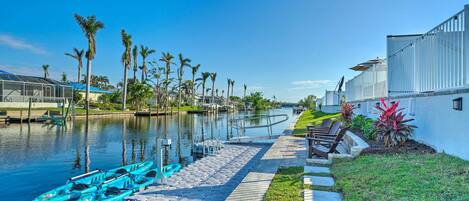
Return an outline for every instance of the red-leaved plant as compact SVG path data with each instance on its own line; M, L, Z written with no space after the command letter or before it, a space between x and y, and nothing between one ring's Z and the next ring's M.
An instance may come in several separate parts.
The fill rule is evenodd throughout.
M380 99L381 105L377 105L376 108L381 112L376 122L375 121L376 132L378 140L383 140L386 147L389 147L397 145L401 145L405 143L407 139L412 135L413 129L418 127L411 125L407 125L406 123L415 120L413 119L404 119L405 115L402 111L404 108L398 109L399 102L397 101L388 106L383 98Z
M345 126L347 126L351 125L353 114L353 105L352 105L348 103L343 103L341 107L341 119Z

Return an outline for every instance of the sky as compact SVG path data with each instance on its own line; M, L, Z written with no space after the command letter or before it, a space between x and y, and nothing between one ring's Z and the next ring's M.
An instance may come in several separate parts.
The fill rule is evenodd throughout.
M348 69L366 60L386 56L386 35L424 33L463 9L465 2L460 0L445 1L429 0L362 0L352 1L325 0L321 1L311 0L169 0L127 1L85 0L65 1L47 0L13 1L1 0L0 19L0 69L19 74L42 76L42 64L49 64L51 77L58 80L63 71L73 82L77 77L76 63L72 58L64 56L64 52L71 52L72 48L86 49L87 42L73 15L77 13L84 16L94 15L106 26L96 34L97 52L92 64L92 74L107 75L113 84L122 80L124 70L120 61L124 48L121 41L120 29L124 29L131 35L134 44L148 46L158 52L149 57L149 61L158 59L163 51L176 55L180 53L192 60L192 64L201 64L200 72L218 72L216 87L226 91L227 78L235 79L235 95L242 95L242 85L247 84L248 92L261 91L268 98L276 97L282 101L295 102L308 95L323 96L325 90L333 90L342 75L349 79L359 74ZM191 74L188 68L184 77L189 80Z

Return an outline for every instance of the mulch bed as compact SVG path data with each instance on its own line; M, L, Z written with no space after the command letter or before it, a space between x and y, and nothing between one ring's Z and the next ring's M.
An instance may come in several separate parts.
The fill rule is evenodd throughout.
M351 129L351 131L368 143L371 146L362 151L362 154L386 154L409 153L436 153L436 151L432 148L426 145L410 139L406 141L403 145L399 146L391 147L385 147L383 142L381 141L373 140L369 140L365 137L363 135L361 131L356 129Z

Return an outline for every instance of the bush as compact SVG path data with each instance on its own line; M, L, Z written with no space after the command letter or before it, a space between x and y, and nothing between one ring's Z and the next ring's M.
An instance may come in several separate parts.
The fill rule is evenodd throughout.
M383 140L386 147L398 145L402 145L409 138L413 131L416 126L406 124L414 119L404 119L405 115L402 111L404 108L398 109L399 102L395 102L388 106L382 97L381 101L382 107L379 105L375 107L381 112L379 117L375 123L378 140Z
M362 131L364 136L368 139L371 140L376 138L374 123L374 120L363 115L358 115L352 119L351 127Z
M353 110L354 109L352 105L348 103L343 103L341 107L341 118L340 118L342 122L345 126L347 126L351 125L352 122Z

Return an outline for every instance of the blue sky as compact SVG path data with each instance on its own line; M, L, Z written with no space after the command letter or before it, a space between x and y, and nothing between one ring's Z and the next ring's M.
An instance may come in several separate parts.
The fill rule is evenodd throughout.
M65 1L3 1L0 15L0 69L22 74L42 75L41 64L49 64L52 78L57 78L65 71L70 79L76 79L76 62L63 55L74 47L86 48L86 41L80 29L74 20L73 14L94 15L105 24L105 28L97 33L97 52L92 69L93 74L107 75L113 83L120 81L124 73L120 60L123 49L120 37L120 30L124 29L131 34L134 44L143 44L159 51L148 60L153 60L161 56L161 51L168 51L175 55L180 53L192 59L193 64L201 64L201 71L218 72L217 86L222 89L226 89L226 78L235 79L235 94L241 95L242 84L247 84L249 91L261 91L269 98L275 95L279 100L295 102L306 95L313 94L321 97L326 89L333 89L341 75L351 78L357 74L347 68L374 57L384 57L386 48L386 35L420 33L425 32L464 8L465 1L405 0L380 1L374 0L346 1L326 0L322 1L304 0L218 0L205 1L201 0L185 1L121 1L87 0ZM190 72L186 69L186 77L190 78Z

